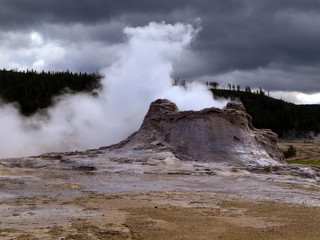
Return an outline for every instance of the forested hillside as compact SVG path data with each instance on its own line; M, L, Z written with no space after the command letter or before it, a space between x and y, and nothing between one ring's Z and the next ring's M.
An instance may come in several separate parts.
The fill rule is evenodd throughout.
M318 110L320 111L320 104L310 104L306 105L300 105L311 109ZM320 99L319 100L320 102Z
M24 71L6 70L0 70L0 98L6 103L18 103L21 113L26 116L31 115L39 109L44 109L51 105L53 97L58 95L67 89L72 92L91 92L92 90L100 87L100 82L101 76L97 73L90 74L84 73L72 73L68 71L64 72L43 72L39 73L35 71Z
M320 133L320 112L319 105L297 105L266 96L264 92L261 89L253 94L250 90L246 91L219 89L212 88L211 90L215 97L221 97L228 98L232 100L240 100L244 105L247 112L253 117L253 125L257 128L267 128L271 129L279 135L279 137L308 137L309 133Z
M67 92L86 92L90 93L102 86L100 85L101 75L97 73L88 74L86 73L56 72L17 71L16 70L0 70L0 102L9 103L17 103L21 113L26 116L30 116L40 109L44 109L52 105L53 101L53 97ZM243 92L239 86L236 87L229 84L228 89L218 89L218 83L212 82L207 84L216 98L220 97L241 101L244 105L247 112L253 117L253 125L257 128L267 128L271 129L281 137L306 137L312 132L316 134L320 134L320 105L297 105L266 96L265 92L261 89L253 93L248 85ZM185 85L184 80L180 85Z

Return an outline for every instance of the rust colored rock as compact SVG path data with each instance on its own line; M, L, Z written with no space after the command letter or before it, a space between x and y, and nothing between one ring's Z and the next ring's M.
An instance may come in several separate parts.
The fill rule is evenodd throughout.
M264 166L285 164L282 154L279 151L277 145L277 135L270 130L260 130L253 127L251 118L246 112L244 107L241 103L233 102L228 103L224 109L213 108L209 108L199 111L179 111L176 105L168 100L164 99L158 99L152 103L140 129L126 140L115 146L117 148L148 149L153 149L157 147L166 148L173 152L175 156L182 160L226 163L234 166L260 165Z

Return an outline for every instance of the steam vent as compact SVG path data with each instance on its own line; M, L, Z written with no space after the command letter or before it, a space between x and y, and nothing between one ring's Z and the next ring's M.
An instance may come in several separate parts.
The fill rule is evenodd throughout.
M270 130L253 128L251 116L246 113L244 106L240 103L230 101L224 109L213 108L209 108L199 111L179 111L177 106L168 100L164 99L159 99L151 103L149 110L139 130L124 141L111 147L118 149L130 149L134 150L151 149L159 148L168 150L181 160L190 160L194 161L226 163L230 165L238 166L259 165L263 166L272 165L280 165L285 164L282 154L278 150L277 144L278 136Z

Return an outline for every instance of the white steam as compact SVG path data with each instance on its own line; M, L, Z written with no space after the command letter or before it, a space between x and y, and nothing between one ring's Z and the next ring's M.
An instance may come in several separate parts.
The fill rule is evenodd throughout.
M48 117L44 117L38 114L31 118L21 117L13 106L7 105L0 108L0 158L30 155L53 151L63 151L92 148L104 146L121 141L139 128L151 102L159 98L166 98L176 103L180 110L199 110L209 106L222 107L227 103L214 101L212 95L203 84L187 84L186 88L172 85L171 75L173 70L172 63L178 60L184 49L188 47L198 30L187 24L177 23L173 25L162 23L151 23L145 27L127 27L123 30L128 39L119 53L119 59L110 67L101 72L105 77L102 82L103 88L97 97L81 94L65 96L57 101L56 105L48 111Z

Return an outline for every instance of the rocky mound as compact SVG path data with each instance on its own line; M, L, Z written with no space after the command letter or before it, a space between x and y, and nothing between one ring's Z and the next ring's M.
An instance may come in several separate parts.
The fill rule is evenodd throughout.
M213 108L209 108L199 111L179 111L177 106L168 100L164 99L160 99L151 103L149 110L139 130L124 141L110 148L115 149L136 150L161 148L170 150L175 156L181 160L228 163L235 166L262 165L280 165L285 164L282 154L278 150L277 144L278 136L270 130L258 129L253 127L251 118L246 112L243 105L239 103L233 102L228 103L224 109Z

